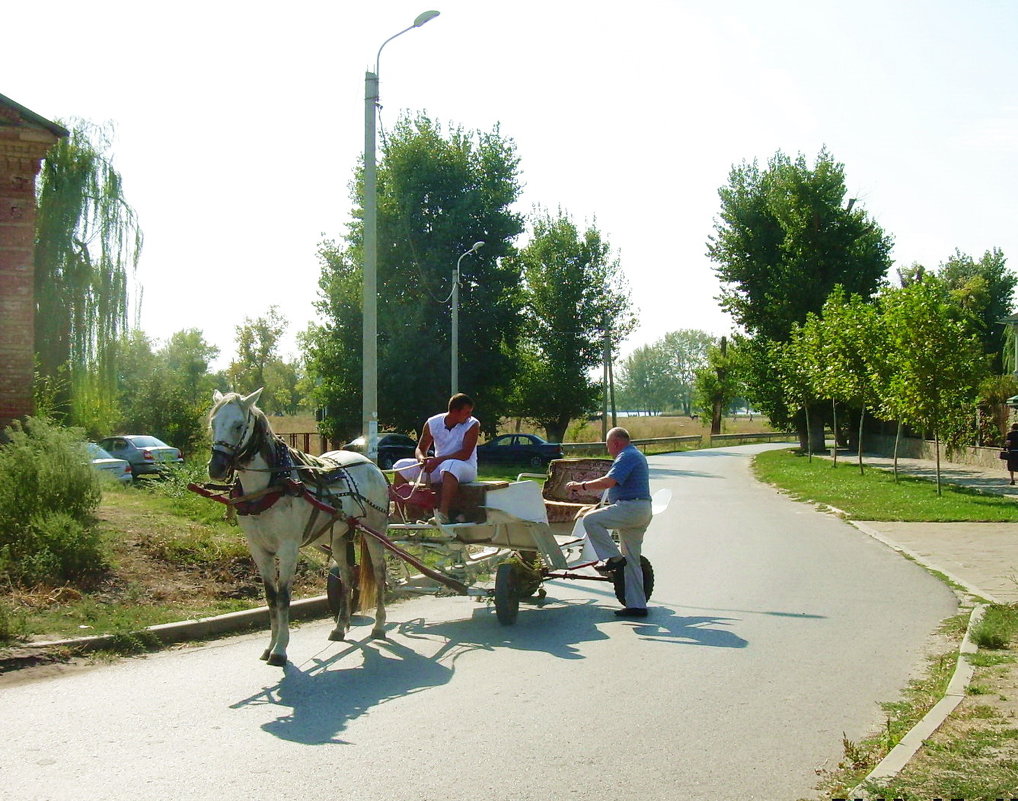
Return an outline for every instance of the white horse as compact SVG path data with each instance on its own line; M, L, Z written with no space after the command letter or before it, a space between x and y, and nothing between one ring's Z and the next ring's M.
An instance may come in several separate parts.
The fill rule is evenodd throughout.
M288 641L291 586L300 547L331 536L331 555L339 569L342 589L335 627L328 639L341 642L348 631L351 612L353 542L356 531L347 520L357 518L376 531L384 533L388 522L388 479L371 461L356 453L336 450L317 458L292 449L274 435L263 412L255 405L262 389L246 396L215 391L209 420L213 444L207 472L214 481L227 481L237 475L230 502L236 508L239 522L264 583L271 624L271 641L261 658L275 666L285 666ZM359 583L361 608L377 603L372 637L384 638L385 616L384 600L385 568L382 545L371 536L361 535ZM338 514L329 514L328 507L334 508Z

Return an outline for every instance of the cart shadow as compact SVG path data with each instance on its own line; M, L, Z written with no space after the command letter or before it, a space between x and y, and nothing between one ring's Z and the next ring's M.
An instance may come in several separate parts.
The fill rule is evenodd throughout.
M690 645L720 648L746 648L749 642L726 628L739 619L715 616L678 616L675 611L667 607L656 606L652 608L648 618L629 621L635 633L645 640L663 642L669 642L679 645Z
M281 708L282 714L260 726L265 732L280 739L304 745L349 745L340 735L352 721L379 705L450 683L458 659L469 652L508 648L534 652L569 660L586 658L581 649L584 643L608 639L616 628L635 622L620 619L597 598L557 600L550 596L543 604L524 603L514 626L501 626L492 607L476 606L469 618L431 622L419 617L389 627L394 639L349 641L331 654L332 644L300 665L286 664L281 680L231 705L233 709L269 705ZM722 627L732 618L712 616L680 617L667 607L654 607L649 618L632 626L641 639L713 647L743 648L748 642Z

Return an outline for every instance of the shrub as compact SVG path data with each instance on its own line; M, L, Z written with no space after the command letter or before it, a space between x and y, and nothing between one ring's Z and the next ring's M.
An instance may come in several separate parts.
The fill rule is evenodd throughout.
M100 540L94 528L93 516L101 498L99 478L91 467L84 445L84 434L80 429L63 428L43 418L28 418L24 424L15 422L3 432L9 441L0 447L0 577L19 584L58 583L81 576L106 565Z

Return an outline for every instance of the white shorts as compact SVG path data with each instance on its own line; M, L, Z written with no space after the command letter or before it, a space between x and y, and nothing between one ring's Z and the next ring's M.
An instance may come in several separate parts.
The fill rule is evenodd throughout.
M433 484L441 483L443 473L449 472L461 483L467 483L473 481L477 478L477 468L467 462L459 460L446 460L441 463L437 469L427 476L428 483ZM415 458L405 458L397 461L392 467L409 482L417 482L422 472L422 466Z

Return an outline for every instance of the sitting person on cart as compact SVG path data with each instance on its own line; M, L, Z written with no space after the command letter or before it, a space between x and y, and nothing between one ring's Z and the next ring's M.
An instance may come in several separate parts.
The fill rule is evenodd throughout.
M610 575L619 570L623 570L625 593L625 607L614 614L624 617L647 617L647 598L644 591L641 552L645 532L652 519L652 508L649 484L649 472L646 458L631 442L630 435L625 429L616 427L607 432L606 446L614 461L608 473L599 479L582 482L569 481L565 486L569 490L608 490L609 505L588 511L582 518L584 530L599 559L606 560L602 571ZM618 532L621 545L621 552L609 533L614 529Z
M428 484L441 483L439 506L430 522L434 525L447 525L450 521L450 510L456 499L461 483L474 481L477 476L477 444L480 428L480 421L472 416L474 404L469 396L459 393L449 399L447 413L440 413L429 418L423 427L416 450L416 459L401 459L394 464L396 484L418 481L423 471ZM435 455L429 457L428 452L433 444Z

